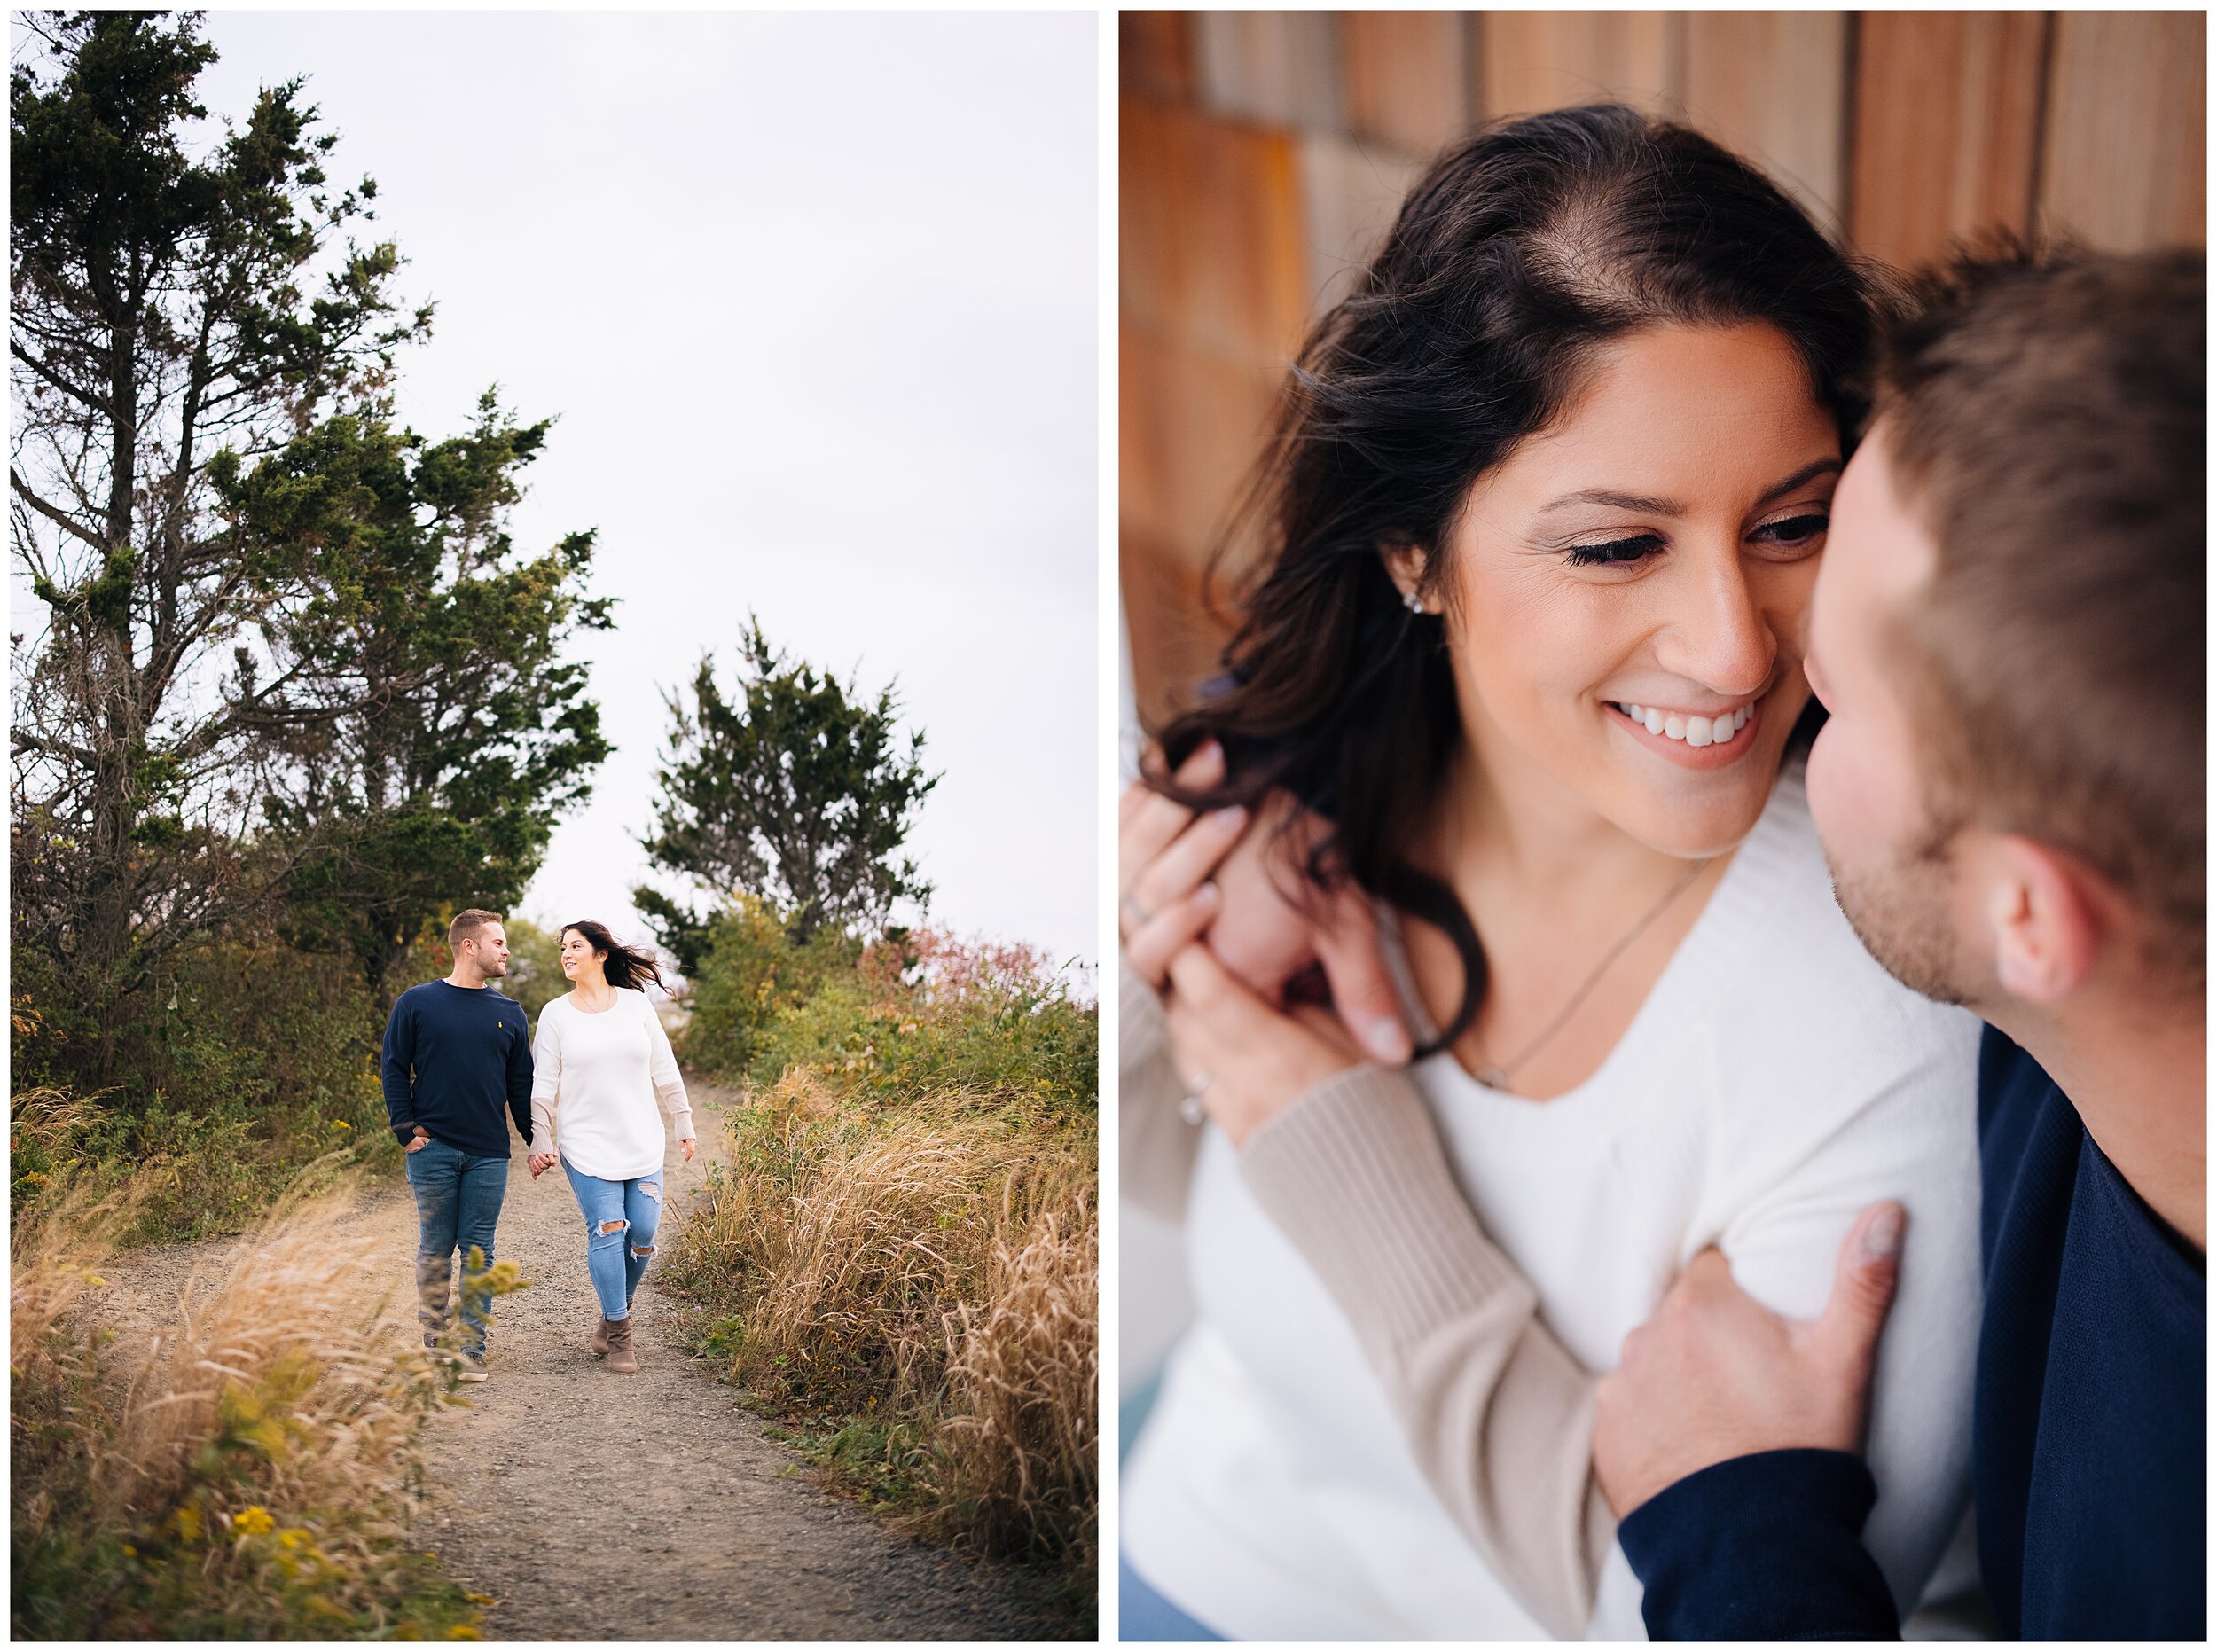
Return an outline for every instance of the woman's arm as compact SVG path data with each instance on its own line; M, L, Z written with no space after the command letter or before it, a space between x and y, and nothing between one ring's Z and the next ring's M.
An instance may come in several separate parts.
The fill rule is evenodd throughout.
M1600 1571L1614 1543L1615 1522L1591 1469L1594 1381L1539 1319L1537 1295L1484 1233L1453 1176L1429 1111L1406 1073L1364 1062L1336 1021L1320 1008L1281 1014L1232 975L1206 944L1192 944L1170 963L1171 1068L1197 1082L1207 1112L1240 1152L1242 1174L1264 1210L1300 1249L1347 1316L1401 1421L1416 1463L1463 1533L1532 1613L1556 1635L1581 1639L1590 1627Z
M695 1139L690 1106L682 1075L668 1036L653 1005L641 993L650 1039L650 1078L658 1101L670 1120L676 1139L682 1143Z
M561 1063L558 1025L560 1017L552 1000L542 1009L534 1038L532 1085L529 1100L532 1124L529 1155L532 1160L555 1155L554 1121L559 1095Z
M1202 1131L1181 1117L1178 1106L1187 1093L1171 1061L1163 1008L1155 990L1121 958L1119 974L1119 1079L1117 1097L1120 1185L1124 1199L1175 1224L1182 1221Z
M1359 1065L1324 1081L1255 1130L1239 1153L1242 1176L1260 1203L1300 1249L1347 1315L1390 1397L1427 1481L1474 1546L1533 1615L1555 1636L1582 1639L1592 1618L1597 1578L1614 1543L1616 1523L1593 1475L1590 1454L1595 1381L1541 1323L1536 1294L1485 1233L1454 1179L1429 1111L1406 1073Z

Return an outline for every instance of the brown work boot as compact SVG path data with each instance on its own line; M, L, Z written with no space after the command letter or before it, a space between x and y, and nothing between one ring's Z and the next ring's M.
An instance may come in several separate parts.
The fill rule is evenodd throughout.
M632 1339L632 1322L628 1317L623 1319L607 1322L606 1327L607 1338L607 1366L612 1371L623 1374L635 1374L638 1368Z
M604 1316L599 1319L597 1328L591 1339L592 1349L597 1357L605 1357L609 1350L610 1333L613 1322Z

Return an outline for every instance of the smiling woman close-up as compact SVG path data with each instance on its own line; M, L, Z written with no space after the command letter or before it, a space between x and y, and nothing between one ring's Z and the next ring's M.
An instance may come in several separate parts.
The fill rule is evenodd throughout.
M1244 851L1289 864L1218 918L1214 956L1268 993L1293 962L1242 949L1240 930L1350 886L1383 898L1388 955L1424 1057L1405 1072L1359 1066L1320 1022L1178 983L1150 1081L1124 1086L1124 1127L1155 1138L1126 1183L1181 1191L1198 1319L1125 1469L1124 1538L1128 1576L1203 1625L1241 1637L1630 1632L1639 1608L1591 1462L1592 1384L1672 1274L1712 1242L1774 1307L1813 1314L1823 1301L1842 1230L1879 1189L1909 1207L1926 1258L1896 1311L1921 1344L1914 1373L1881 1369L1873 1453L1899 1486L1871 1539L1905 1601L1921 1591L1962 1510L1977 1291L1973 1132L1929 1102L1971 1082L1976 1023L1888 982L1834 906L1801 786L1801 633L1833 488L1861 415L1873 330L1862 283L1798 207L1753 168L1692 131L1609 105L1515 120L1448 148L1410 194L1383 248L1302 352L1268 464L1272 544L1220 683L1162 732L1166 769L1124 834L1136 880L1125 1037L1139 1046L1169 964L1151 934L1202 881L1176 804L1296 811ZM1451 1162L1531 1284L1521 1308L1408 1322L1404 1288L1352 1269L1335 1231L1359 1223L1363 1139L1430 1101ZM1471 1341L1451 1382L1410 1366L1407 1338ZM1218 1131L1146 1116L1202 1076ZM1330 821L1328 849L1290 865L1303 817ZM1505 1455L1459 1449L1494 1432Z
M1124 1640L1665 1639L2173 1632L2199 1623L2200 1374L2199 1029L2199 254L2097 255L2053 232L2073 219L2139 247L2199 224L2198 208L2104 223L2063 167L1976 200L1964 182L2017 131L1967 67L2057 90L2041 118L2067 126L2084 43L2063 24L1767 13L1734 20L1345 14L1128 17L1124 37L1124 549L1133 766L1117 812L1123 1402L1117 1605ZM1905 27L1955 53L1963 127L1917 154L1903 78ZM2129 1014L2125 1101L2079 1065ZM2118 673L2174 709L2142 728L2112 720ZM2132 1423L2087 1423L2120 1382L2147 1402ZM1270 382L1269 416L1237 466L1229 434ZM2041 520L2077 525L2071 547L2041 546ZM1303 253L1316 305L1294 337Z

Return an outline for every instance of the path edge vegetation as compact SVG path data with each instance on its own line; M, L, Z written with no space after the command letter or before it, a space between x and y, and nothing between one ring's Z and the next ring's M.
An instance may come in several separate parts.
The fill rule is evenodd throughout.
M736 1088L721 1150L664 1260L662 1285L685 1301L681 1332L817 1469L822 1483L926 1538L1037 1569L1052 1579L1076 1637L1093 1634L1097 1591L1099 1296L1097 1004L1036 950L960 939L936 930L897 931L869 942L820 928L799 941L766 902L740 896L709 928L679 1049L688 1063Z
M145 1186L67 1176L11 1230L12 1636L16 1639L478 1640L485 1598L461 1588L421 1542L428 1525L423 1452L426 1424L442 1405L461 1403L457 1366L419 1346L410 1292L364 1290L364 1265L376 1242L358 1169L316 1165L152 1323L123 1340L107 1325L97 1302ZM490 1297L518 1288L516 1266L470 1254L464 1293Z

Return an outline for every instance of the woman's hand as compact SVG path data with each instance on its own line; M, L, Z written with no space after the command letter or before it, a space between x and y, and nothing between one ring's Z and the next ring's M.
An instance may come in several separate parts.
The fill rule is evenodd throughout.
M1372 1058L1390 1066L1405 1063L1413 1051L1367 896L1345 881L1304 902L1295 894L1306 874L1301 864L1325 827L1281 793L1266 800L1263 830L1249 830L1247 810L1231 808L1196 817L1195 811L1134 782L1119 805L1120 935L1132 967L1160 992L1165 986L1170 957L1204 933L1222 962L1268 1003L1281 1001L1288 981L1313 965L1321 967L1338 1014ZM1225 772L1222 749L1211 740L1196 749L1177 772L1179 784L1202 789L1219 783Z
M1169 966L1170 993L1165 1005L1172 1061L1180 1077L1235 1147L1243 1145L1251 1133L1316 1084L1367 1060L1336 1016L1317 1006L1298 1006L1290 1015L1274 1008L1229 972L1205 943L1194 943L1179 951Z
M535 1179L555 1163L556 1156L553 1153L535 1153L529 1156L528 1164L530 1173Z
M1124 791L1119 809L1119 933L1128 960L1141 977L1160 991L1171 955L1204 931L1220 907L1219 891L1207 877L1239 840L1248 823L1246 810L1235 807L1197 817L1195 811L1136 781ZM1222 748L1211 740L1200 746L1175 772L1179 785L1203 789L1219 784L1225 773Z
M687 1137L680 1140L678 1144L685 1162L689 1163L693 1156L696 1138Z

